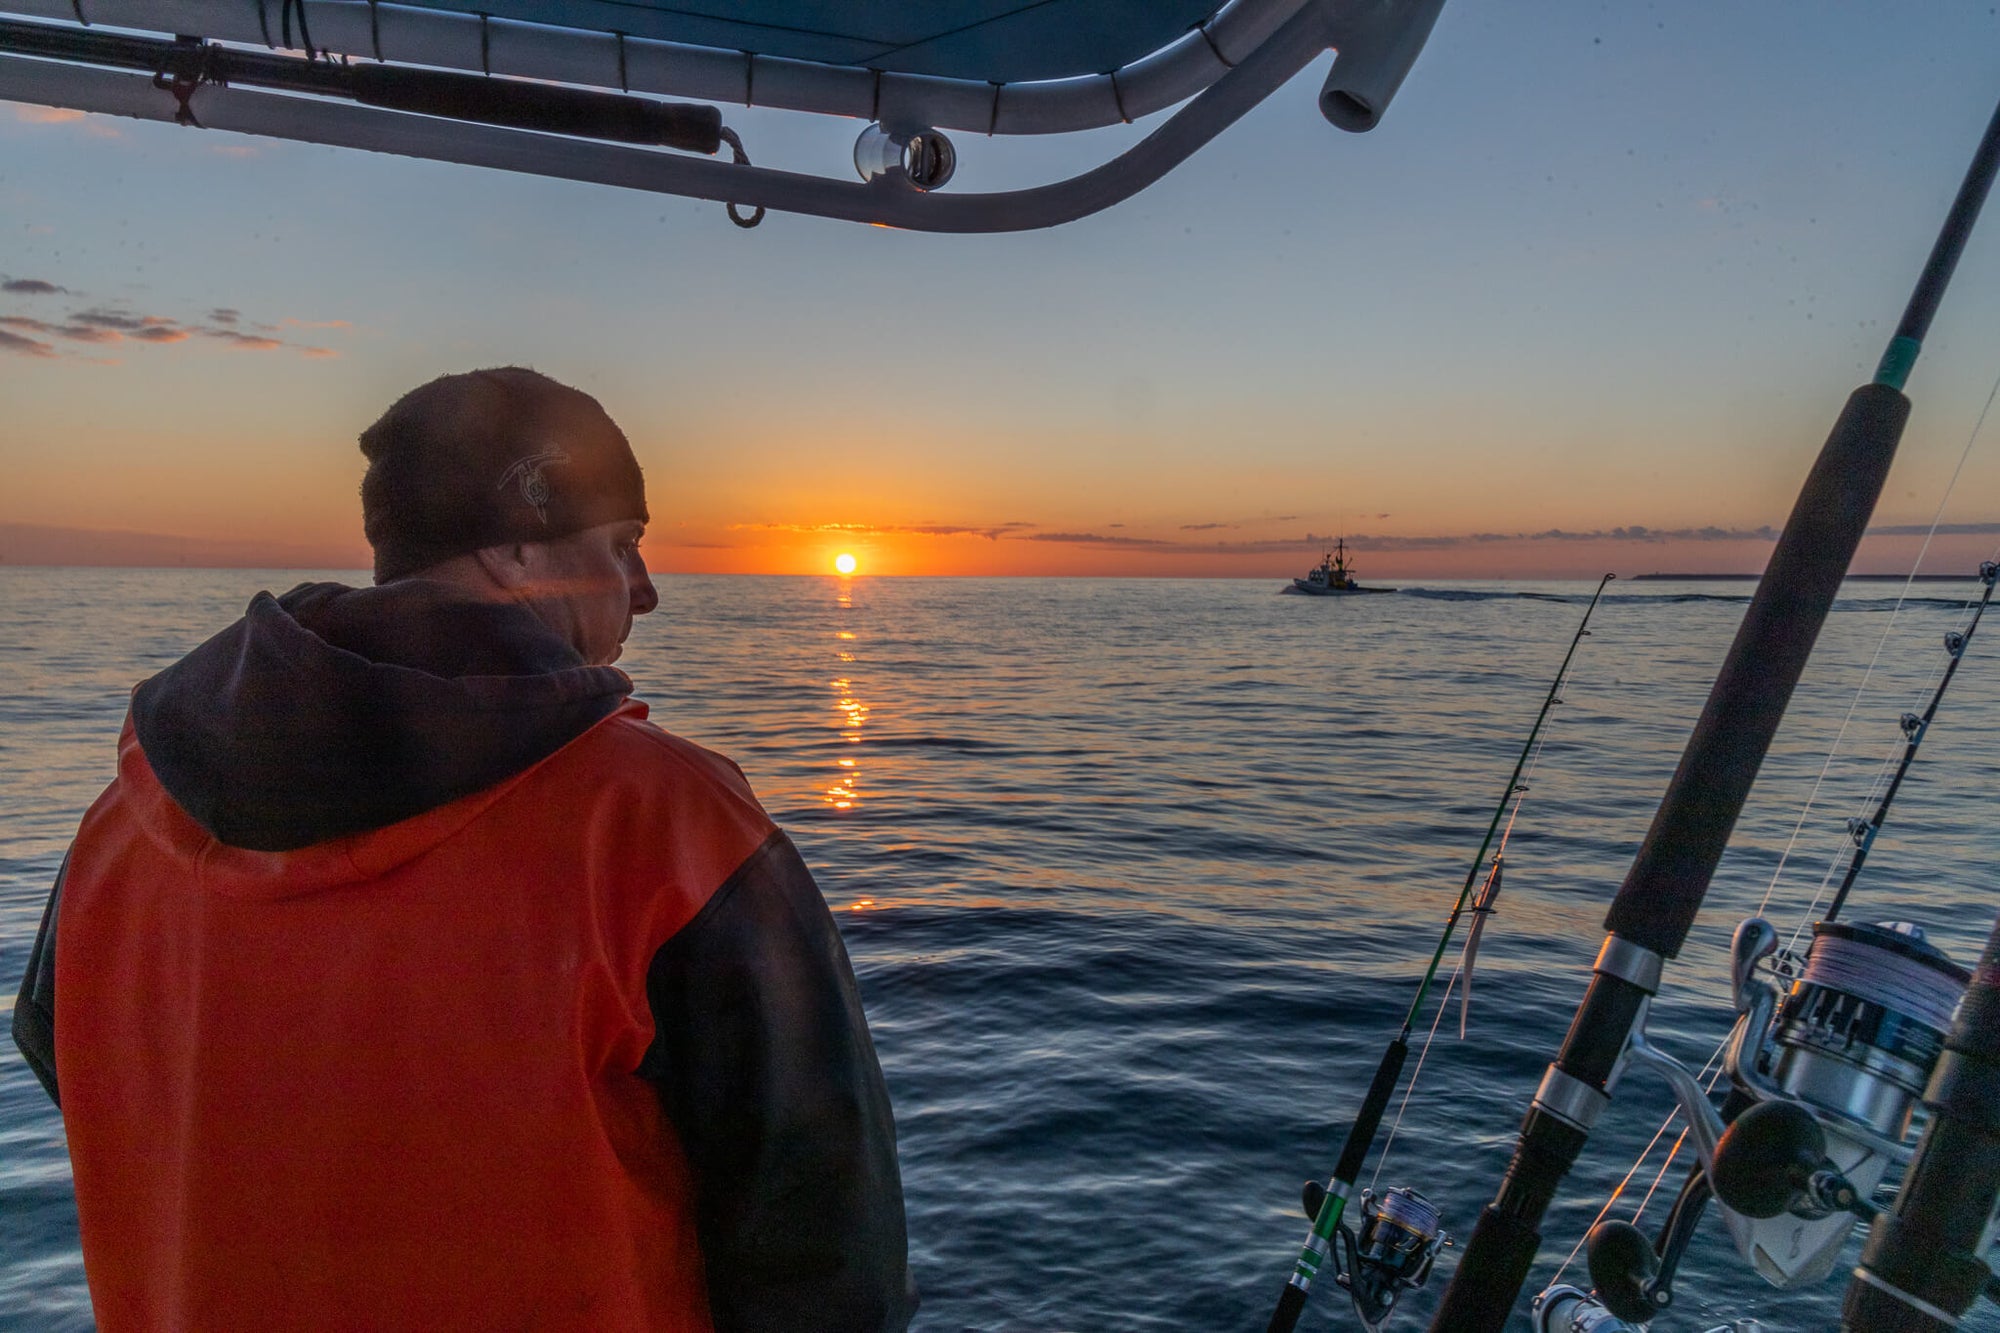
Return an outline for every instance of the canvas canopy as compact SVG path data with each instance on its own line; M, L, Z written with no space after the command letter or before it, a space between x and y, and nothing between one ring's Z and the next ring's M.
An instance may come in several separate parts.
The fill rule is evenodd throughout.
M416 156L939 232L1051 226L1108 207L1155 180L1330 48L1339 52L1319 107L1341 129L1372 129L1421 48L1443 0L869 0L855 3L580 0L0 0L0 98ZM1097 169L1046 186L984 195L947 190L956 153L944 132L1020 135L1097 129L1178 107L1148 138ZM849 117L875 128L877 143L855 155L863 180L758 168L713 110L660 104L656 96ZM713 154L726 143L733 162L691 156Z

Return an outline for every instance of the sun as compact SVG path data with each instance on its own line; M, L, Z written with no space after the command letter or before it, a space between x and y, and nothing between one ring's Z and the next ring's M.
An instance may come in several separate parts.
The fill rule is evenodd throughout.
M843 551L834 558L834 566L838 573L845 575L852 575L858 567L858 561L854 555Z

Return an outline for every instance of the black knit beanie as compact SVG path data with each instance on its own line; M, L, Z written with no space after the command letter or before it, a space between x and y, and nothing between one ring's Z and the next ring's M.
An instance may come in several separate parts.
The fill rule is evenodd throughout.
M358 439L369 466L361 485L365 534L374 551L375 581L382 584L483 547L556 539L596 525L626 519L648 521L642 472L625 437L594 398L532 370L508 366L440 377L404 395Z

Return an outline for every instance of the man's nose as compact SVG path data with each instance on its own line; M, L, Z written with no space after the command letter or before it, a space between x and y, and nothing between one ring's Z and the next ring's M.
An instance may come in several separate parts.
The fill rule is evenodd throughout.
M658 606L658 595L649 573L642 563L638 563L630 585L631 613L635 616L648 614Z

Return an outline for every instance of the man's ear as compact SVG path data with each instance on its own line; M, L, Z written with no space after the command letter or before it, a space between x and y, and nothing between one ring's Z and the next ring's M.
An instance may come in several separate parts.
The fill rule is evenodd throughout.
M514 543L481 548L471 553L484 573L498 586L510 590L520 588L530 580L527 549L521 544Z

